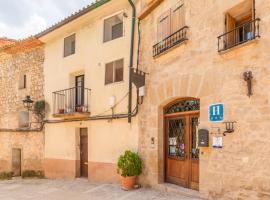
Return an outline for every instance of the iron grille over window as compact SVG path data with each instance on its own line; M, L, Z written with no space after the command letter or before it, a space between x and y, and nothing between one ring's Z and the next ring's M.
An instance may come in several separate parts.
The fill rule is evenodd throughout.
M200 108L200 104L199 100L182 100L184 101L180 101L176 103L165 109L165 114L169 114L173 113L182 112L192 111L199 110Z
M153 46L153 55L154 57L181 43L187 39L187 28L188 28L185 24L185 16L184 1L180 0L175 5L165 12L158 18L157 29L157 41L158 43Z
M218 37L218 50L219 52L224 51L239 45L255 39L260 37L260 29L259 24L260 20L258 17L257 19L250 21L227 32L223 34Z
M154 57L157 56L171 48L187 40L187 31L188 27L186 26L185 26L179 30L171 35L160 42L154 45L153 48L153 55Z

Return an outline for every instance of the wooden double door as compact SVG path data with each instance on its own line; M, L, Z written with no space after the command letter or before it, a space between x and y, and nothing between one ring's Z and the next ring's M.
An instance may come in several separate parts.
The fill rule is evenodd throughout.
M171 116L165 117L165 156L165 181L179 185L183 187L192 189L199 190L199 159L198 136L198 127L199 113L195 112L187 112L189 113L174 114Z

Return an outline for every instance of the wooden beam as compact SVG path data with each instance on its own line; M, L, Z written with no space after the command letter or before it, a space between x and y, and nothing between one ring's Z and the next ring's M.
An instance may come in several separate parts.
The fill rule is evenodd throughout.
M164 1L162 0L153 0L153 1L149 3L139 15L139 19L142 20L146 17L158 6Z

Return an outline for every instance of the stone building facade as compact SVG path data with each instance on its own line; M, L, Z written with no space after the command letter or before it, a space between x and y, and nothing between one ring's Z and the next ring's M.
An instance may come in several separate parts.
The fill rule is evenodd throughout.
M139 69L148 73L146 77L145 96L139 108L139 114L129 124L125 118L126 114L130 55L126 48L130 45L132 10L127 0L101 0L58 23L36 36L45 43L44 52L42 44L34 39L27 42L21 42L0 49L0 171L12 171L12 149L21 150L22 169L44 170L48 178L64 178L87 177L91 181L114 182L120 181L116 172L118 155L126 149L138 150L144 164L144 169L139 181L144 185L149 185L154 187L167 186L166 181L180 186L175 190L181 190L181 187L197 190L196 194L207 199L270 199L270 174L268 169L270 164L269 111L270 57L268 51L270 39L269 11L270 5L267 0L215 0L147 0L135 1L140 21L140 32L135 28L136 42L141 39L139 49ZM47 99L50 109L47 115L46 136L34 126L31 132L26 127L20 128L24 121L20 117L24 109L22 101L29 94L33 100ZM121 64L120 81L116 82L114 75L106 81L106 69L115 68L117 62ZM91 89L91 96L83 95L78 88ZM106 24L110 24L107 35L104 29ZM133 93L133 108L136 104L136 97ZM45 76L43 80L43 60ZM43 97L43 86L46 92ZM33 121L35 116L29 116Z
M0 113L1 111L0 120L0 172L13 172L19 176L24 170L43 170L44 144L44 132L40 129L38 124L32 123L36 120L34 115L30 110L30 114L24 107L22 100L28 95L35 101L44 99L43 88L44 81L43 72L44 53L42 43L35 39L30 38L25 40L16 42L12 44L2 46L0 50Z
M199 114L199 129L205 129L209 131L209 147L200 147L199 162L199 192L202 197L209 199L270 199L270 186L269 169L270 161L269 110L270 57L268 52L270 40L269 12L270 6L269 1L265 0L246 1L240 0L214 1L210 0L192 1L166 0L158 1L148 1L141 14L141 30L140 69L149 73L146 80L146 96L139 114L140 123L139 138L139 150L144 162L145 169L141 181L145 184L157 186L165 182L168 168L181 171L176 167L170 166L166 168L167 150L166 125L168 121L164 116L167 108L173 103L189 99L200 101ZM167 18L166 12L173 12L179 8L184 8L182 15L184 22L181 27L187 26L186 37L176 45L172 41L180 41L171 34L166 35L166 29L164 40L159 40L158 30ZM237 35L241 30L236 25L230 30L226 29L224 21L227 13L236 18L247 12L252 12L250 20L255 20L259 25L252 29L252 33L245 32L243 42L239 42L241 36ZM235 131L224 136L225 126L224 122L212 123L209 118L209 105L223 102L224 108L224 121L234 122ZM250 71L253 75L252 84L252 96L247 96L248 90L247 83L243 74ZM223 140L223 148L213 148L212 138L219 135ZM225 34L219 45L227 45L222 47L220 53L217 46L218 42L217 37L229 31L238 32L233 36ZM158 50L152 48L156 44L160 45ZM178 117L182 117L181 113L174 113ZM228 42L233 40L234 44L230 46ZM254 21L250 25L255 27ZM259 31L260 37L256 37ZM227 18L227 27L229 22ZM247 25L238 25L242 27Z

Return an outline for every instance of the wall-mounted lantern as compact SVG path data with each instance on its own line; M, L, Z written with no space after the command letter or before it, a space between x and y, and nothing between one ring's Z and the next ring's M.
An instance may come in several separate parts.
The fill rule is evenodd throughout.
M253 76L251 71L246 71L245 73L244 71L243 77L244 75L244 79L247 83L248 93L247 95L250 97L252 94L253 96L252 89L252 82Z
M224 130L223 134L225 137L227 133L233 133L235 131L234 126L235 123L238 123L235 121L227 121L229 122L224 122L225 126L225 132Z
M26 96L26 97L23 101L24 106L28 111L32 109L33 105L33 101L34 102L31 98L30 96Z

